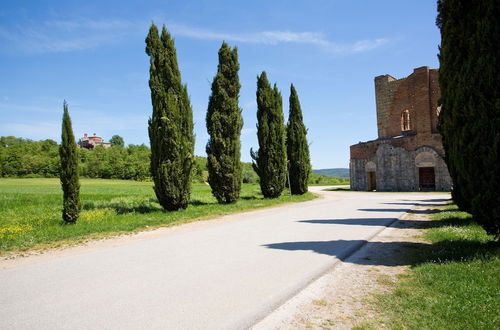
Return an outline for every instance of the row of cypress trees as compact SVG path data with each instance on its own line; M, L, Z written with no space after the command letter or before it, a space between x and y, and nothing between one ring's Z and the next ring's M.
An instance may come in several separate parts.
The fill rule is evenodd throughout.
M173 39L164 25L160 35L157 26L153 23L146 38L146 52L150 59L150 77L149 82L153 111L148 123L151 151L150 167L156 196L163 209L170 211L184 209L188 206L191 192L191 179L194 163L194 140L192 110L186 86L182 82ZM250 153L254 160L253 167L259 176L262 193L267 198L278 198L285 187L288 165L290 180L289 184L292 194L302 194L307 192L307 181L311 169L306 135L307 131L303 123L299 100L295 87L291 86L289 123L285 130L281 95L276 85L272 89L267 77L263 71L257 81L258 129L259 151ZM219 59L217 73L213 79L206 119L207 130L210 136L206 149L207 154L208 180L213 194L219 203L234 203L239 199L242 181L242 165L240 159L240 138L243 122L239 100L240 85L238 73L239 67L237 47L232 48L224 41L218 53ZM77 151L66 102L64 102L62 141L60 149L61 165L61 182L64 194L63 218L66 223L73 223L77 221L80 210Z
M453 181L452 197L461 209L472 214L475 220L490 234L500 237L500 172L498 167L500 159L500 26L498 22L500 15L500 2L496 0L439 0L437 24L441 32L439 81L441 92L441 102L442 109L439 120L439 128L443 138L443 144L446 154L446 162Z
M146 52L150 57L150 84L153 114L149 122L149 133L151 144L151 170L156 195L161 205L167 210L174 210L186 208L190 198L190 189L194 152L194 142L192 112L186 86L182 84L173 40L164 25L160 37L157 28L153 23L146 39ZM298 98L295 88L291 86L290 109L290 121L287 134L284 124L281 95L276 86L271 88L264 71L258 79L257 88L259 152L250 152L255 161L254 168L259 176L263 195L267 198L276 198L281 194L285 186L287 171L287 149L290 169L290 186L293 194L302 194L307 192L307 182L310 170L309 152ZM220 203L234 203L239 199L242 180L242 173L240 137L243 123L239 101L240 84L238 75L239 67L237 47L232 48L224 41L218 53L219 61L217 72L212 83L212 92L209 98L206 120L207 130L210 136L206 147L207 157L208 179L213 194ZM288 147L284 144L288 141Z

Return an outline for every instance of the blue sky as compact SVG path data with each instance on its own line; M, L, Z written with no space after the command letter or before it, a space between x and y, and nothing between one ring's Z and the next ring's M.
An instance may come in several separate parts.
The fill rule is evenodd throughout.
M264 69L272 83L276 82L282 93L285 119L288 115L289 84L294 84L298 92L308 133L313 168L349 167L349 145L376 138L376 117L373 77L387 73L400 79L412 73L413 68L426 65L434 68L438 66L439 32L435 25L436 4L434 0L394 0L236 1L33 1L1 0L0 10L0 136L11 135L37 140L49 138L59 141L63 99L67 99L76 137L94 133L108 140L114 133L122 136L127 144L148 143L147 121L152 111L148 84L149 60L144 51L144 40L152 20L158 25L164 24L174 37L183 82L187 84L192 103L196 138L195 154L204 156L207 139L205 116L211 83L217 67L217 52L223 40L238 48L240 65L240 105L243 110L242 161L250 161L249 150L258 148L256 133L256 78Z

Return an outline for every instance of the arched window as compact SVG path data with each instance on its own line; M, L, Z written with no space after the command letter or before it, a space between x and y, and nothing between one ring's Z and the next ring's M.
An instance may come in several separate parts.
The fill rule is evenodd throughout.
M402 112L401 121L401 127L402 131L407 131L411 130L410 115L410 113L408 109Z

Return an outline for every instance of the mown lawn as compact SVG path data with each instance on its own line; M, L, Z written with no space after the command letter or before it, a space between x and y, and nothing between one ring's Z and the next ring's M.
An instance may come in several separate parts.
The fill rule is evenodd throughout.
M286 192L278 199L266 199L261 195L259 186L254 184L243 184L241 198L237 203L228 205L219 205L211 193L210 187L205 184L194 184L190 206L185 210L174 212L165 212L157 202L150 182L141 182L117 180L89 179L81 179L81 199L83 208L78 222L73 225L64 225L61 218L62 193L58 179L0 179L0 253L50 246L121 233L172 225L258 208L284 203L310 200L315 197L310 193L300 196L291 196Z
M397 283L392 293L379 296L377 300L378 309L387 319L382 323L393 329L500 329L500 254L499 243L493 237L486 235L483 229L473 222L469 214L458 211L456 206L452 205L432 215L433 221L426 224L425 239L434 244L422 247L411 259L413 267L410 274Z

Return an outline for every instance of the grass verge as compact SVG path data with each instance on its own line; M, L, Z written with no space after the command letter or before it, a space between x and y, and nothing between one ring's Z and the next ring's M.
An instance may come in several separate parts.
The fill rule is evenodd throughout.
M485 233L483 229L473 222L470 214L458 211L455 205L451 205L431 215L432 221L425 224L424 238L433 244L425 245L410 257L412 268L409 274L404 276L395 286L391 293L377 296L375 305L382 319L376 322L376 329L381 326L396 329L498 329L500 322L500 257L499 243ZM371 323L358 328L372 328L375 323Z
M242 184L241 198L236 204L222 205L218 204L212 194L209 186L205 184L194 184L190 206L185 210L174 212L164 212L157 201L152 188L153 183L117 180L81 179L81 199L83 208L78 222L73 225L64 225L61 219L62 193L58 179L0 179L0 254L13 251L22 251L35 248L50 247L78 242L91 238L99 238L124 233L165 226L170 226L203 219L291 202L299 202L313 199L314 195L310 193L300 196L291 196L285 192L278 199L266 199L261 195L259 186L254 184Z

